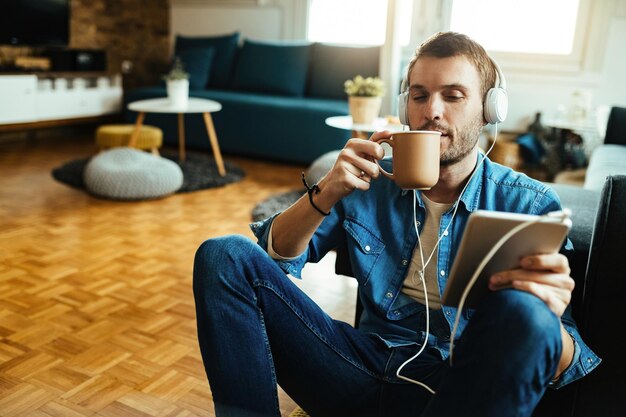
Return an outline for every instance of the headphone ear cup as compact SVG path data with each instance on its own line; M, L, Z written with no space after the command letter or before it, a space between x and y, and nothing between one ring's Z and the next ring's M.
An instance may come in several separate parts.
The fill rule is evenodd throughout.
M508 97L506 92L503 88L498 87L492 88L487 92L484 105L484 119L490 124L500 123L505 120L508 112Z
M408 91L405 91L398 96L398 114L400 122L403 125L409 125L409 123L407 119L408 95Z

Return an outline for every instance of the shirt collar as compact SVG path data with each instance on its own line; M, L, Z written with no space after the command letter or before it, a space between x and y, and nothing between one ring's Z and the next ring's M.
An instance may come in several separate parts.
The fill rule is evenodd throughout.
M472 212L477 210L479 205L479 198L483 183L483 179L489 172L491 161L481 152L479 152L477 160L477 166L476 171L473 175L462 196L460 201L468 212ZM417 202L419 207L424 208L424 204L421 193L417 193ZM401 190L401 196L408 196L412 197L414 193L412 190ZM480 162L485 159L484 163Z
M490 161L482 152L479 152L477 160L477 166L470 181L461 198L461 201L469 213L477 210L479 205L479 199L483 184L483 179L489 171ZM483 163L480 162L484 159Z

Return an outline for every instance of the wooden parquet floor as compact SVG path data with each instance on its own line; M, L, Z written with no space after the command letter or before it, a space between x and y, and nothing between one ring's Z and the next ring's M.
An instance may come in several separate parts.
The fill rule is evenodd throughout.
M248 173L242 182L221 188L174 195L162 200L130 203L101 200L56 182L50 175L51 169L67 161L95 153L91 134L80 134L0 143L0 416L181 416L214 416L214 411L197 344L191 278L194 251L204 239L235 232L253 238L248 226L251 211L256 203L272 194L299 188L301 167L228 157ZM304 281L297 283L335 317L352 321L355 285L349 278L333 276L332 254L319 264L306 267ZM281 390L280 399L283 416L287 416L296 406ZM313 283L305 277L312 275L321 276Z

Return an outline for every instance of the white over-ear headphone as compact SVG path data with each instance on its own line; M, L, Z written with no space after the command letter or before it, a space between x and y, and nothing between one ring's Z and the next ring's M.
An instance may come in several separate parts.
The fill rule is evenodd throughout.
M508 109L508 96L506 90L506 81L504 75L496 62L490 57L496 71L496 82L494 87L489 89L485 97L483 105L484 118L490 124L500 123L504 121L507 115ZM407 78L403 78L401 86L401 93L398 98L398 113L401 124L409 126L408 115L408 110L409 88L407 84Z

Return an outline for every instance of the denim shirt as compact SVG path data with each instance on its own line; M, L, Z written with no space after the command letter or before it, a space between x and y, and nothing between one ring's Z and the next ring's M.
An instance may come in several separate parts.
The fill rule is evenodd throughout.
M358 294L364 308L359 325L361 331L377 334L389 347L395 346L427 343L438 350L443 360L448 357L451 331L457 314L456 307L442 306L442 310L430 310L430 333L425 332L426 306L400 292L418 239L414 228L413 192L400 189L394 182L382 177L372 182L369 191L355 191L336 204L314 234L304 253L293 259L276 261L285 272L297 278L301 278L301 271L306 262L318 262L329 251L343 244L347 246L353 273L358 282ZM513 170L492 162L487 158L479 166L462 197L456 214L452 220L454 206L442 216L439 234L443 233L446 227L452 221L447 233L441 240L438 248L437 271L440 296L443 292L470 213L480 209L531 214L541 214L561 209L560 201L555 192L545 185ZM559 388L587 374L599 364L600 360L582 340L568 307L560 320L574 341L575 351L572 363L550 387ZM251 228L261 247L267 250L268 233L275 215L265 220L252 224ZM416 223L421 230L425 215L423 200L417 192ZM463 309L455 338L460 336L474 310ZM570 257L574 249L568 239L561 252ZM390 161L386 159L380 163L386 169L391 169Z

